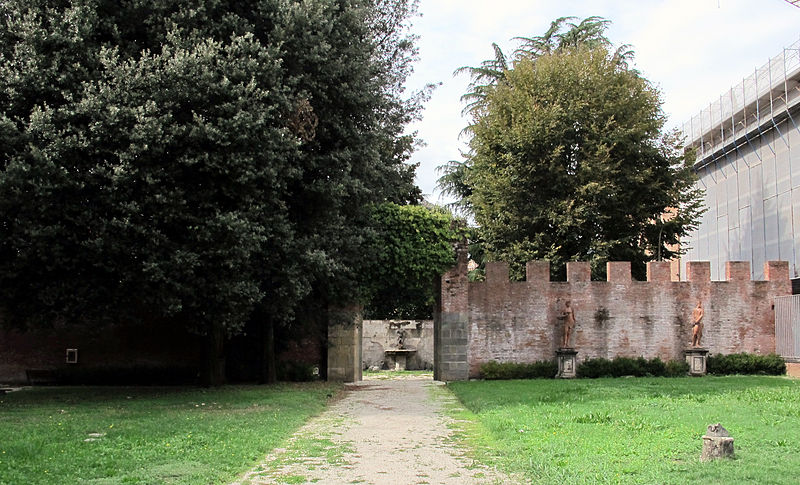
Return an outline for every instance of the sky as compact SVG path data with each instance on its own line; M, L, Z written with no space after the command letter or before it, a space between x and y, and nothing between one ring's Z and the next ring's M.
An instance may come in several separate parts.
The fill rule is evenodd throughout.
M461 115L463 106L459 98L466 90L469 79L467 75L453 77L453 71L461 66L478 66L483 60L493 57L492 42L497 42L508 56L516 47L513 37L542 35L554 19L563 16L587 17L597 15L613 21L606 34L615 45L630 44L636 54L634 66L661 91L669 127L679 126L707 106L715 99L800 38L800 9L782 0L420 0L420 17L414 19L412 31L421 38L417 41L420 58L408 83L409 91L419 90L428 83L440 83L425 108L422 119L411 126L426 145L412 155L411 162L419 163L416 180L426 198L435 203L448 202L436 191L437 167L451 160L462 160L461 153L466 149L465 140L458 135L468 122Z

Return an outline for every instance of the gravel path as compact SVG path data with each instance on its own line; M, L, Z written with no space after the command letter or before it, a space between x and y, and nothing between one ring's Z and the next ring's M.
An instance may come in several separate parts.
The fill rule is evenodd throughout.
M298 431L290 440L287 448L274 450L263 463L245 475L237 484L309 483L324 484L490 484L509 483L508 477L473 463L450 438L449 419L442 412L446 405L457 402L450 393L428 377L419 375L391 379L368 379L360 383L348 385L344 397Z

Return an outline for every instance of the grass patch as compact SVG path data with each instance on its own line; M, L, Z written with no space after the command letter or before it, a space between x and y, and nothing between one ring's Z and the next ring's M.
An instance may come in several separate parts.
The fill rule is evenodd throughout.
M128 388L78 387L35 388L0 396L0 429L5 430L0 441L0 484L74 483L111 484L143 483L163 484L228 483L254 465L309 418L322 410L328 399L339 388L323 383L297 385L287 384L275 386L233 386L216 389L135 387Z
M252 483L305 483L318 481L319 478L310 479L300 473L330 469L333 467L349 465L345 454L354 453L354 448L351 442L345 442L335 439L334 435L339 435L348 427L348 422L343 416L333 416L329 412L321 417L315 418L311 424L306 426L285 443L285 447L275 451L266 462L262 463L258 468L250 473L241 483L245 485Z
M468 409L451 413L459 422L462 435L474 449L478 460L536 483L795 483L800 461L800 381L779 377L732 376L696 378L634 378L624 379L455 382L447 385ZM707 424L721 422L735 438L736 459L706 463L698 461Z

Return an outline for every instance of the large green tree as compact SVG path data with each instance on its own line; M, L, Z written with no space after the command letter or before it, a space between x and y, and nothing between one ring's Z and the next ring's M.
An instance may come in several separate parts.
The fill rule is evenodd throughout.
M622 56L603 42L584 42L577 40L553 49L538 49L531 55L520 53L512 68L505 71L503 81L489 88L479 110L473 110L470 150L463 164L453 164L441 181L454 192L460 192L473 212L490 259L510 261L514 277L522 277L527 260L542 259L552 260L554 270L562 273L564 261L591 260L595 276L603 275L605 261L632 261L635 276L643 277L645 261L676 256L679 239L695 226L701 211L699 192L693 186L695 179L675 137L664 133L665 120L658 90L627 64L630 54Z
M408 160L414 137L403 134L405 124L417 114L423 94L405 97L402 86L416 52L406 24L416 7L412 0L182 0L134 0L10 1L0 3L0 299L6 324L84 324L151 319L185 327L209 337L207 381L220 382L220 341L255 319L265 339L264 379L275 377L269 349L273 325L290 323L299 306L324 306L357 300L362 292L357 275L370 258L361 251L370 204L387 201L414 202L419 196Z
M372 252L377 255L374 266L367 272L368 304L365 309L368 318L432 318L435 290L435 279L455 264L454 246L463 236L463 223L453 218L449 212L442 208L424 205L403 205L385 203L373 207L371 224L374 234L371 240Z

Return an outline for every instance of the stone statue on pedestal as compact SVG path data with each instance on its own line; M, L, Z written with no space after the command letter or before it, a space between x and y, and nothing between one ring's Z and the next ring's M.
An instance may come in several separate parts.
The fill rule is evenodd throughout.
M565 304L564 310L562 312L562 317L564 320L564 334L562 343L561 348L570 348L570 345L569 345L572 333L574 329L576 322L573 309L571 306L571 301L567 300Z
M700 342L702 337L703 329L703 324L702 320L704 315L704 310L702 306L702 301L698 300L696 308L693 310L692 315L693 326L692 329L692 347L696 348L700 347Z

